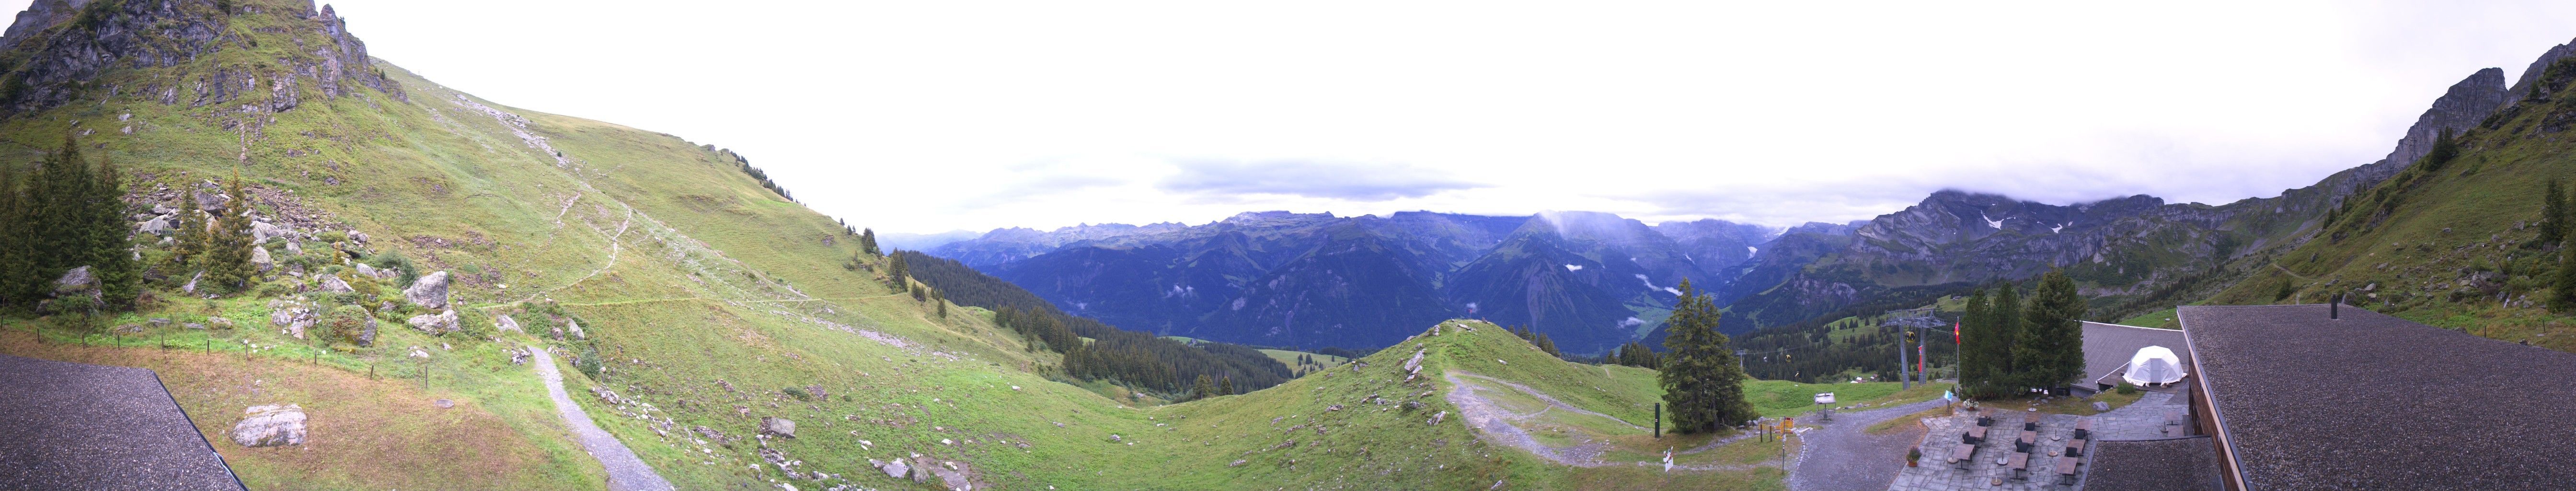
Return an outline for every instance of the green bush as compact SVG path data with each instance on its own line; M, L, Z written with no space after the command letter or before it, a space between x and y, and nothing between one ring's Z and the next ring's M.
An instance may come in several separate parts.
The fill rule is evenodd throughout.
M368 321L369 313L365 308L354 305L340 305L329 309L315 327L321 332L314 334L324 340L357 344L364 331L365 326Z
M576 368L593 381L603 383L607 380L604 376L604 365L594 344L588 343L583 343L575 364Z
M812 401L812 395L802 388L796 387L786 387L782 392L800 401Z
M2135 386L2127 382L2123 381L2115 388L2116 392L2124 395L2135 394L2140 390Z
M365 262L374 268L393 270L399 272L399 276L395 280L394 284L398 286L409 285L418 278L419 274L410 260L398 252L388 249L366 258Z

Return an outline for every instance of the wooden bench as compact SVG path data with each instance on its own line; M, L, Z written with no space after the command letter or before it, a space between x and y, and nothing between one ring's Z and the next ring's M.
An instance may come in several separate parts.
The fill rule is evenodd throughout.
M2056 462L2057 483L2063 485L2073 485L2077 478L2079 460L2074 457L2059 457Z

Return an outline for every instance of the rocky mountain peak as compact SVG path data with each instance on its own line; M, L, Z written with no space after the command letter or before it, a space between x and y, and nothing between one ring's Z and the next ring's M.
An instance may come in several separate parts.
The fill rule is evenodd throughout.
M2390 173L2409 165L2427 153L2443 131L2459 133L2476 126L2505 103L2511 90L2506 87L2500 68L2485 68L2454 84L2425 111L2401 139L2386 159ZM2552 49L2550 53L2560 53L2567 45ZM2536 68L2525 77L2539 73ZM2544 55L2544 61L2555 58Z
M2517 100L2527 97L2532 90L2533 85L2549 65L2560 59L2576 54L2576 40L2569 43L2556 45L2547 50L2527 67L2507 91L2508 95Z
M308 0L286 9L264 9L248 2L220 3L216 0L175 0L100 2L85 0L39 0L20 15L4 34L18 67L13 74L25 87L6 93L5 108L20 113L59 107L100 88L91 85L112 69L170 69L228 50L250 50L262 63L221 65L192 70L178 80L135 87L108 84L102 92L107 97L127 96L172 105L232 107L229 103L247 96L266 96L242 107L246 111L274 113L291 110L307 97L338 98L361 86L407 100L400 87L378 72L363 45L328 5L316 10ZM255 33L236 32L228 27L235 17L262 15L283 19L285 27L263 27Z
M35 0L28 9L17 15L14 22L0 36L0 49L11 47L31 35L50 27L72 19L78 12L93 0Z

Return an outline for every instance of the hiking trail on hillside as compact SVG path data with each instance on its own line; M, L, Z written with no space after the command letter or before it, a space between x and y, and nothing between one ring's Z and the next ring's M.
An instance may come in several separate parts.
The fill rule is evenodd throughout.
M613 491L655 491L674 490L674 486L656 473L621 442L597 426L582 408L571 399L563 385L563 378L550 354L544 349L532 347L533 363L545 384L560 416L587 452L599 461L608 472L607 488Z

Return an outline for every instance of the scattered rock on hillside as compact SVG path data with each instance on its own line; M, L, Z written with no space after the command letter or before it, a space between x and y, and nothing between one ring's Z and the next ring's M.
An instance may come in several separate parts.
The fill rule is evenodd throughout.
M223 317L208 317L205 322L212 327L222 329L230 329L234 327L234 323L227 318Z
M586 339L586 334L576 321L569 319L565 319L564 322L566 330L577 338Z
M344 280L336 275L323 275L322 291L329 293L349 293L354 292L354 288ZM191 283L193 286L193 279Z
M161 215L146 221L141 222L136 225L137 234L167 235L174 230L172 217L168 215Z
M447 310L435 315L420 315L409 318L407 322L411 327L434 334L461 331L461 327L457 314L452 310Z
M287 240L283 247L287 254L291 256L304 254L302 248L298 242L293 240Z
M404 290L405 298L413 304L431 308L445 308L448 303L448 273L443 270L419 277L412 286Z
M1428 425L1436 425L1442 422L1445 418L1447 411L1444 410L1439 412L1428 421Z
M299 339L304 339L304 328L312 328L314 324L314 311L307 308L296 308L296 305L283 305L283 309L271 310L268 314L268 323L279 328L286 328L286 333Z
M252 223L251 232L253 237L252 241L254 245L260 245L272 238L291 235L291 228L274 225L263 221Z
M774 435L789 438L795 438L795 423L791 420L785 418L771 417L763 417L759 429L761 434Z
M260 447L304 444L307 435L305 424L307 417L298 404L274 404L248 407L245 412L246 416L236 424L231 434L233 441L245 447Z
M260 272L268 272L275 268L276 264L272 256L265 247L259 246L253 246L250 261L256 268Z
M895 478L900 479L906 477L909 473L909 466L903 463L901 459L889 462L879 461L871 458L869 461L871 465L886 473L891 478Z
M504 314L502 315L497 315L495 319L495 325L498 330L505 331L522 331L520 325L509 315Z

